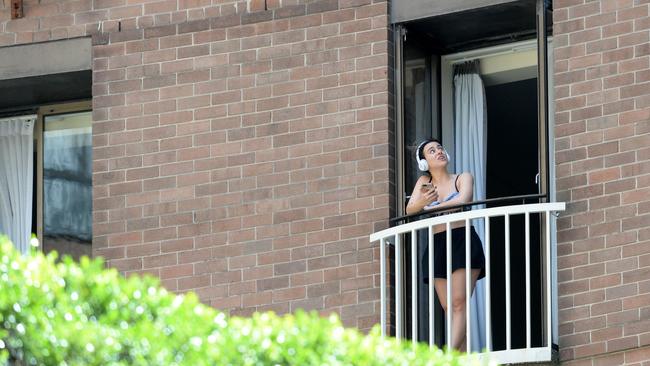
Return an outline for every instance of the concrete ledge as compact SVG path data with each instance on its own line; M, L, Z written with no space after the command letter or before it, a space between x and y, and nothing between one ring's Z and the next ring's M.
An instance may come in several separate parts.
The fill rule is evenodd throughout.
M91 37L80 38L6 47L0 48L0 80L13 79L90 70L92 69Z
M467 10L519 1L522 0L440 0L436 1L426 0L394 0L390 2L391 10L391 14L390 23L398 23L435 16L459 12Z

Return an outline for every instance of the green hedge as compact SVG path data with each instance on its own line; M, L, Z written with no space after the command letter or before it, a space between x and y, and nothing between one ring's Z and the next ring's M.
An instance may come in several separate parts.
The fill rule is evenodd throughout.
M429 349L423 345L413 346L408 342L399 343L392 339L382 340L377 327L367 337L353 329L344 329L336 317L323 318L315 314L298 313L280 317L271 313L257 314L250 318L229 317L199 302L195 295L176 296L160 287L158 281L150 277L122 277L114 270L105 269L102 261L84 258L77 264L69 258L57 262L55 255L44 256L39 251L26 256L21 256L5 238L0 238L0 364L29 365L443 365L478 364L477 360Z

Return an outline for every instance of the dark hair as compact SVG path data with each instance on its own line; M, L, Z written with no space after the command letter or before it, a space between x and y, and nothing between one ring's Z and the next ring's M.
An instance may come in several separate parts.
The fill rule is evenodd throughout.
M441 145L443 144L438 139L432 138L427 138L420 143L416 152L416 159L420 159L418 158L420 157L424 158L424 148L427 144L432 142L436 142Z
M436 142L441 145L443 144L438 139L434 138L427 138L420 143L416 151L416 159L419 160L419 156L420 157L424 158L424 147L428 144L432 142ZM426 176L431 177L430 173L427 171L422 173Z

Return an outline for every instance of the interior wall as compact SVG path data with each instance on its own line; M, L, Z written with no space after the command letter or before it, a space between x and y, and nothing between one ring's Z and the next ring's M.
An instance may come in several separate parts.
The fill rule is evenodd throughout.
M488 122L487 192L487 198L492 198L537 193L537 186L534 181L538 170L537 163L538 146L537 131L537 79L524 80L486 87L486 99Z
M480 72L486 86L495 85L535 78L537 73L537 53L535 49L531 49L520 51L513 47L514 51L503 54L499 54L492 56L481 58L480 63Z

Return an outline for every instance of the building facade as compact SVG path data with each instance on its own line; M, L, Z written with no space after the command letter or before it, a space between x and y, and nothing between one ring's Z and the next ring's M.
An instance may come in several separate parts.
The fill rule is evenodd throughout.
M166 288L177 293L195 291L203 302L238 316L269 310L284 314L300 309L339 314L345 324L366 331L386 317L395 332L394 300L382 308L380 245L369 236L391 226L390 219L401 215L414 170L412 143L426 136L440 137L446 146L454 146L450 71L457 62L480 57L482 67L497 65L484 75L488 105L499 105L498 95L518 96L518 89L502 89L509 83L532 97L531 107L516 114L530 113L530 127L503 124L486 136L488 146L506 146L519 139L524 144L504 151L488 149L487 198L539 193L538 202L566 202L566 210L549 226L554 290L541 296L553 297L553 342L563 365L640 365L650 360L650 112L650 3L639 0L494 1L264 0L233 1L227 0L6 0L0 9L0 119L33 122L29 202L33 231L39 234L44 250L100 256L125 275L150 274L160 278ZM489 187L503 186L497 166L520 172L515 155L532 145L532 176L522 176L520 181L539 179L530 190L497 192ZM395 296L395 252L388 248L389 297ZM547 43L548 58L524 58ZM548 26L537 26L543 12Z

